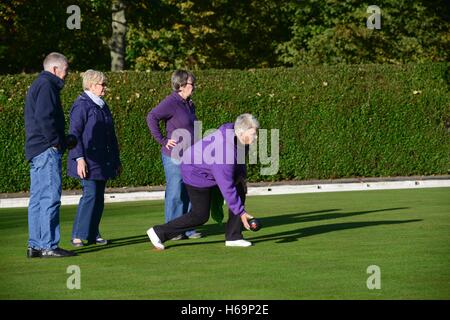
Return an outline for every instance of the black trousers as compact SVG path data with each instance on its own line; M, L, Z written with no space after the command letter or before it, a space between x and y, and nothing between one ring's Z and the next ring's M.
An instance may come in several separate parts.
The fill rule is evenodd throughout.
M191 203L191 211L165 224L155 226L154 231L162 242L164 242L198 226L205 224L209 219L210 214L211 194L212 188L219 188L216 186L209 188L198 188L185 184ZM242 233L243 225L239 215L234 215L229 209L228 216L228 220L226 226L225 240L230 241L243 239ZM236 185L238 194L243 204L245 203L245 184L241 182Z

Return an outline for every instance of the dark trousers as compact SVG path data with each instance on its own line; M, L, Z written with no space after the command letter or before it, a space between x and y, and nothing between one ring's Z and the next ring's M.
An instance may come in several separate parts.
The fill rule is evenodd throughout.
M76 215L73 226L72 235L72 239L77 238L94 242L96 238L100 236L99 227L104 207L104 194L106 185L106 181L100 180L92 180L82 179L81 183L83 190L83 194L79 202Z
M156 226L154 227L154 231L162 242L164 242L177 236L184 233L186 231L204 224L209 220L211 199L211 192L213 188L219 188L216 186L209 188L198 188L185 184L191 203L191 211L165 224ZM240 216L233 214L229 209L228 216L228 220L226 226L226 232L225 237L227 241L230 241L243 239L242 232L243 226ZM238 194L243 204L245 203L245 189L243 183L236 184Z

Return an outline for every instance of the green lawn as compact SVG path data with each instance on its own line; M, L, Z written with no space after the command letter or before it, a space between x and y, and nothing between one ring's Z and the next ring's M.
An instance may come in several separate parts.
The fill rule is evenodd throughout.
M197 229L206 236L197 240L170 241L166 243L167 250L160 252L153 251L145 231L151 226L163 222L163 201L106 204L101 227L102 235L112 242L106 246L90 246L77 249L79 256L62 259L26 259L27 231L27 209L0 209L0 299L284 299L450 299L450 188L349 192L250 197L247 201L248 211L262 220L263 228L256 233L245 231L245 237L255 244L249 248L229 248L224 246L223 226L219 226L212 221ZM69 240L76 206L68 206L61 209L62 248L70 248ZM69 265L78 265L81 271L81 289L68 290L66 282L70 275L66 272ZM381 289L369 290L366 283L369 276L366 269L372 265L379 266L381 273Z

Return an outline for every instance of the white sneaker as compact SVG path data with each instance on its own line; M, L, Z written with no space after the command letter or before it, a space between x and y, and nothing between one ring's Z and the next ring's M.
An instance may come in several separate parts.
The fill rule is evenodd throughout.
M202 237L202 234L198 232L194 232L190 234L187 237L190 239L198 239Z
M246 240L242 239L241 240L227 241L225 242L225 246L236 247L248 247L252 245L252 243Z
M161 241L155 232L153 228L151 228L147 230L147 234L154 247L159 250L164 250L165 248Z

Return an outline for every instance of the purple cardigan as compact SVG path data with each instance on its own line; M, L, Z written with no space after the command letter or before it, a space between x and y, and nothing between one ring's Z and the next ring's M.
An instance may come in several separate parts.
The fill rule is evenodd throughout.
M246 166L243 160L238 162L238 146L234 132L234 123L226 123L217 130L196 143L189 148L185 150L181 165L181 171L184 183L188 185L200 188L207 188L217 185L219 188L230 210L236 215L242 215L245 211L243 203L241 201L235 186L235 181L246 176ZM240 151L245 152L243 148L240 146ZM212 152L213 148L216 151Z
M178 93L174 91L149 112L147 116L147 124L152 135L159 144L162 145L161 152L170 157L171 155L171 150L168 150L165 146L167 142L172 136L173 131L177 129L186 129L191 135L191 143L186 148L193 144L194 140L194 123L197 119L195 113L195 107L192 100L184 100ZM166 136L164 137L161 132L159 126L159 121L164 121L166 128Z
M80 178L77 173L77 158L83 157L87 163L88 167L88 174L87 179L94 180L107 180L117 176L117 170L120 164L118 143L115 131L111 112L106 104L102 108L93 102L84 91L76 100L73 105L70 112L70 128L69 132L77 137L78 141L77 146L69 151L67 159L67 171L68 175L76 178Z

